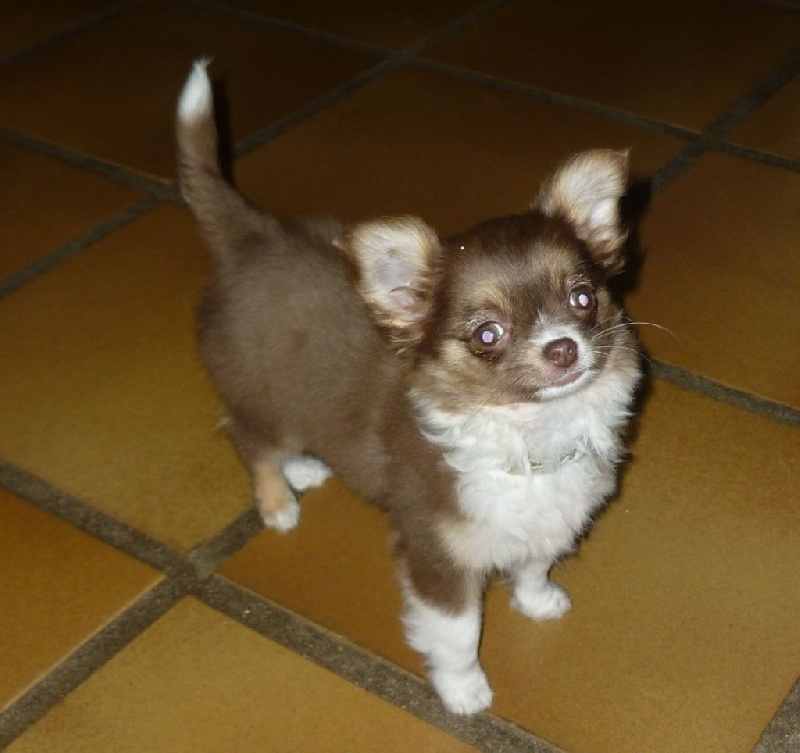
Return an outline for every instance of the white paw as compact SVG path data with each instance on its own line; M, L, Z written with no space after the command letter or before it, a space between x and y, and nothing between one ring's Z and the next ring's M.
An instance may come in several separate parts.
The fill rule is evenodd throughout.
M296 491L301 493L321 485L332 475L331 469L320 460L310 455L301 455L289 459L282 466L283 475L290 486Z
M556 620L564 616L571 608L571 601L566 591L555 583L548 580L544 586L535 590L518 587L515 591L511 604L513 608L534 621L549 621Z
M491 705L493 694L486 677L480 666L476 663L473 667L465 670L435 670L431 672L430 677L431 682L446 709L452 713L464 715L474 714L487 709Z
M265 527L271 528L281 533L285 533L295 528L299 522L300 507L296 500L292 499L277 510L272 509L268 510L259 506L260 515Z

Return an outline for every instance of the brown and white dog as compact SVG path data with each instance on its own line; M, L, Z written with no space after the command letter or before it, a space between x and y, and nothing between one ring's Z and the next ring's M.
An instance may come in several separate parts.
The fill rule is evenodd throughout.
M418 217L397 217L346 226L334 221L282 222L250 206L223 178L218 165L212 94L204 63L195 64L178 106L177 131L181 185L211 253L214 269L199 315L202 355L228 414L231 438L253 478L255 500L265 524L284 532L297 525L299 508L294 494L320 484L333 471L356 493L384 508L394 529L399 578L405 598L404 624L408 643L423 655L432 683L448 710L466 715L489 707L493 695L478 659L484 584L495 571L510 575L514 607L533 620L555 620L571 609L568 595L547 577L555 560L571 550L595 513L616 488L616 468L625 452L621 436L640 374L637 346L629 324L607 290L606 280L621 268L624 237L618 206L627 182L627 153L599 150L576 154L544 185L535 206L524 214L490 220L445 241Z

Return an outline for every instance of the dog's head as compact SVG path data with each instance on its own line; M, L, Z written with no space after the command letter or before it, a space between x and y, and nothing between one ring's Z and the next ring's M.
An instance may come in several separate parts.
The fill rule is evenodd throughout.
M621 313L606 289L607 278L622 268L622 249L626 234L620 223L619 202L627 183L627 153L596 150L575 155L544 185L534 206L528 213L484 222L456 237L441 241L423 221L409 217L361 223L349 229L339 244L356 268L358 290L399 349L408 351L414 360L414 384L429 398L448 410L464 410L476 404L501 405L555 398L578 390L610 364L615 348L623 347L627 334L620 331Z

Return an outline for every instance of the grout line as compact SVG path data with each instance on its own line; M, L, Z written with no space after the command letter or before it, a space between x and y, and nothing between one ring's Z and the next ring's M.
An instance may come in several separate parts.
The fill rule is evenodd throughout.
M464 719L447 713L425 681L276 605L212 572L213 568L262 529L255 509L245 514L216 537L187 556L118 521L28 473L0 459L0 485L46 511L124 553L158 569L168 577L83 644L0 714L0 748L16 738L184 597L193 594L218 611L381 698L467 742L495 753L529 752L534 753L558 753L556 749L515 726L486 714Z
M556 749L490 714L469 718L453 717L442 710L429 687L418 678L218 576L211 577L214 568L260 531L256 511L246 513L211 540L187 555L176 551L24 471L0 460L0 485L115 548L166 573L168 577L102 629L0 715L0 748L14 739L182 599L195 591L206 604L265 636L467 742L494 753L509 751L553 753ZM694 131L572 97L504 81L479 73L413 57L505 4L508 0L491 0L401 51L392 51L325 32L201 0L175 0L191 6L210 9L361 52L385 58L373 67L240 143L235 152L238 158L404 64L593 114L689 141L682 153L659 170L653 185L659 190L680 176L703 152L716 151L800 173L799 161L728 143L722 137L797 73L800 56L794 57L728 109L701 134ZM148 193L148 197L0 282L0 298L27 283L153 208L161 200L178 201L176 186L142 176L133 171L0 126L0 137ZM656 361L653 365L654 377L788 425L800 426L800 411L722 384L678 366ZM57 41L147 3L136 0L97 14L0 59L0 68ZM762 753L797 737L798 683L765 733L756 751ZM798 10L778 0L750 0L755 3Z
M148 4L150 0L130 0L116 6L85 17L68 26L61 28L55 33L38 38L19 50L15 50L4 56L0 56L0 68L15 63L20 59L37 52L46 47L61 40L77 34L135 9L140 6Z
M796 683L769 724L763 732L752 753L777 753L781 751L788 753L792 751L800 751L800 678Z
M234 157L238 160L302 122L320 113L341 100L372 84L387 73L412 60L413 56L477 21L500 6L507 4L511 0L489 0L400 51L395 51L351 40L337 35L271 17L245 12L245 17L275 28L296 33L367 54L376 55L385 58L374 66L322 95L294 112L272 123L264 129L253 134L235 146ZM206 0L178 0L229 14L231 9L219 6ZM235 15L240 16L243 12L235 10Z
M210 0L167 0L172 4L185 6L221 15L247 24L260 26L271 30L292 33L314 41L326 43L347 49L354 52L382 57L389 57L395 54L392 50L367 42L344 36L312 26L307 25L257 11L224 4Z
M768 166L792 172L800 173L800 160L789 157L742 145L729 141L723 141L713 146L713 151L741 158L750 162L762 164Z
M495 753L558 753L558 749L540 740L533 735L489 714L462 717L447 713L424 680L393 664L349 643L345 640L219 576L203 583L194 595L206 604L252 630L358 686L372 695L383 699L457 738L481 749Z
M91 637L12 704L0 712L0 749L3 749L35 723L67 695L78 687L170 609L191 590L188 581L181 579L163 580Z
M513 0L485 0L485 1L431 33L406 46L401 53L404 57L414 57L436 45L449 39L456 34L473 26L491 14L510 4Z
M252 134L235 145L233 152L235 159L241 159L270 141L306 120L320 113L332 105L373 83L395 66L391 61L381 61L376 65L320 96L291 113L273 122L268 126Z
M756 150L748 150L723 141L724 137L735 127L789 82L800 70L800 53L796 53L732 104L717 118L706 127L698 141L690 144L678 155L660 168L653 177L653 195L659 193L676 180L703 155L711 151L721 151L748 159L758 157L752 160L800 172L800 162L783 158L777 160Z
M466 81L593 114L692 142L674 158L657 170L652 179L654 196L677 178L708 150L714 150L782 169L800 172L800 161L721 141L720 136L791 79L800 66L800 55L796 55L733 106L712 126L718 135L704 134L591 102L521 84L499 80L488 75L426 60L415 60L413 56L506 4L509 0L490 0L449 24L398 53L359 43L308 27L218 5L207 0L172 0L177 3L226 13L261 22L266 25L306 35L373 54L386 54L387 59L242 141L234 149L235 158L241 158L276 137L378 79L387 72L404 64ZM181 202L177 182L166 183L102 160L0 125L0 136L16 144L98 174L146 193L162 201ZM126 224L154 205L135 205L0 282L0 298L48 271L87 246ZM144 3L138 0L100 15L74 28L80 30Z
M684 127L671 124L631 112L550 90L538 88L529 84L496 78L492 75L428 59L419 59L406 61L413 67L444 75L467 82L479 84L505 92L529 97L537 100L575 110L579 110L591 114L635 126L664 135L690 141L698 140L701 136L700 132Z
M62 245L43 257L7 277L0 280L0 300L30 282L38 278L107 236L131 223L155 207L159 203L155 197L147 197L119 212L100 224Z
M19 468L0 458L0 486L46 512L53 515L127 555L168 575L182 577L194 572L186 555L173 549L131 526L118 520L26 471Z
M718 139L727 133L794 78L800 70L800 53L795 53L779 67L763 79L743 96L735 102L718 118L705 129L704 134L707 138Z
M81 152L74 149L49 142L32 135L0 125L0 137L16 145L110 179L114 181L151 195L161 200L178 201L179 196L174 182L166 182L138 173L133 170Z
M210 577L221 564L263 530L264 526L254 505L249 511L245 513L221 532L208 541L195 548L189 555L189 559L197 576L201 578Z
M777 8L791 12L800 13L800 6L790 0L747 0L748 4L770 8Z
M771 400L735 387L726 385L710 377L696 373L686 368L655 359L651 359L651 374L656 378L683 388L695 393L760 416L767 419L795 427L800 427L800 409Z

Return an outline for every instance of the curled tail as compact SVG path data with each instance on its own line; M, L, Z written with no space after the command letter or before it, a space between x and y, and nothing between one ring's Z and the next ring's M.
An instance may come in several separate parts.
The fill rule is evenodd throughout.
M233 188L223 177L218 158L217 130L214 120L212 87L206 70L209 60L200 60L195 63L181 93L177 107L176 128L179 179L183 194L195 216L202 234L214 258L222 264L233 258L241 238L253 229L253 223L258 223L258 214Z

